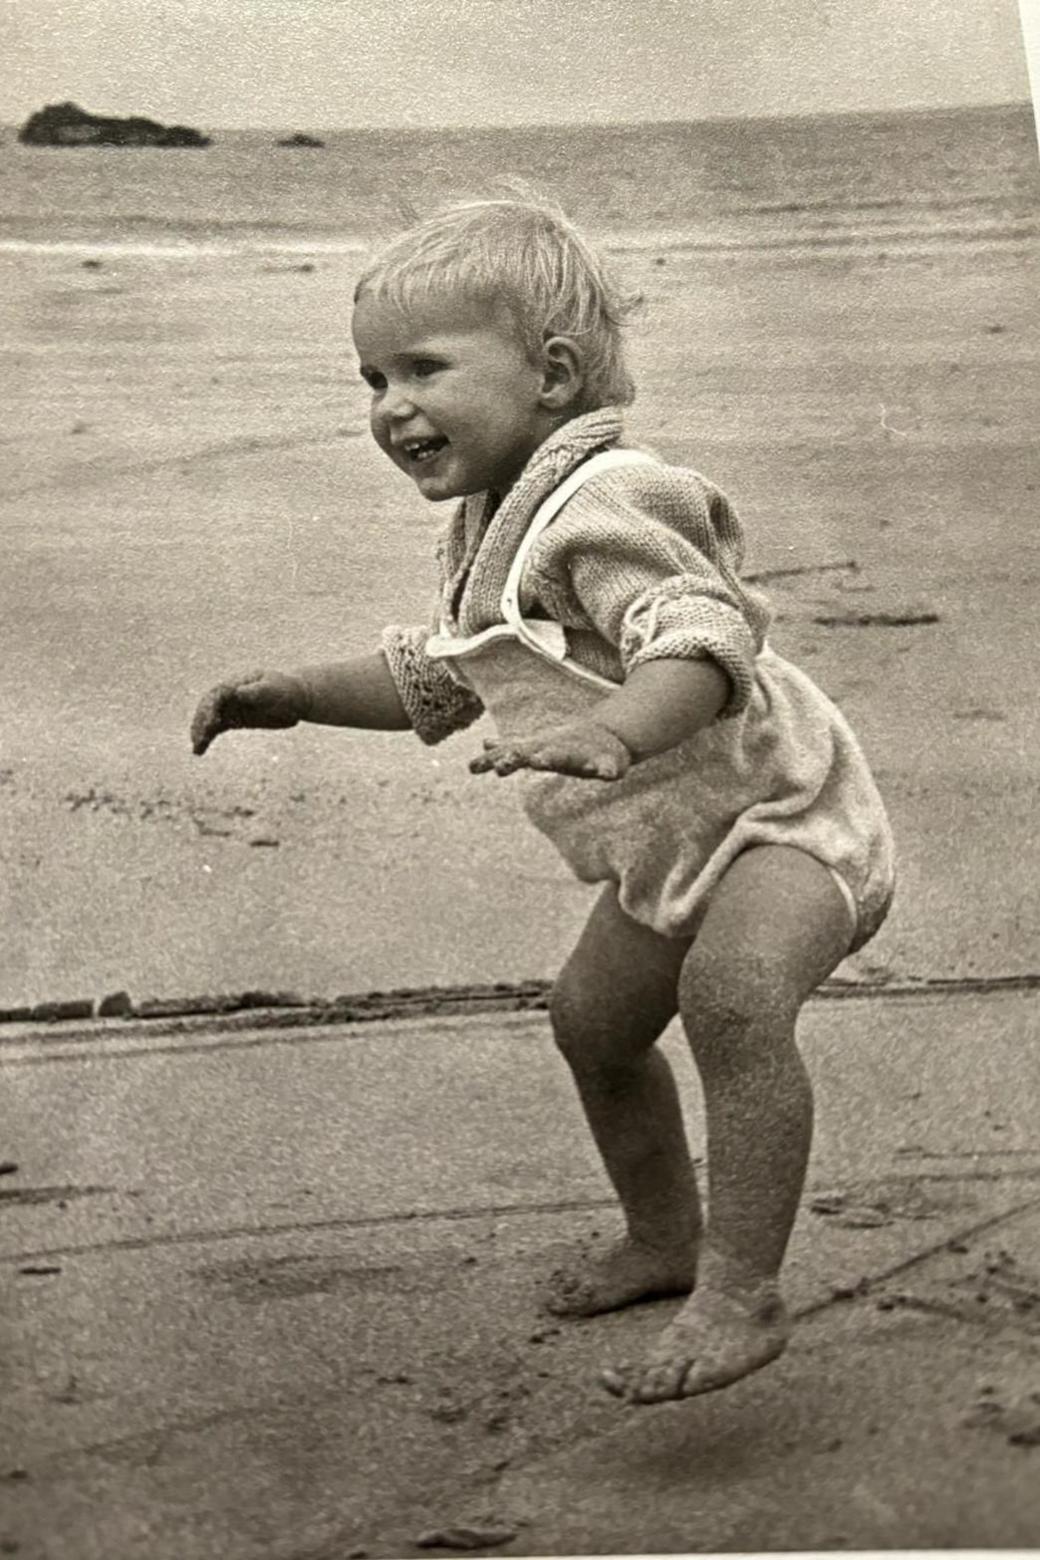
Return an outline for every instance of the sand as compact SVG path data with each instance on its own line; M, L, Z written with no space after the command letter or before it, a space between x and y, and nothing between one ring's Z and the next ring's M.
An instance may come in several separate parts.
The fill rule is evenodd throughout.
M266 987L320 996L393 985L552 976L591 899L522 820L507 783L467 774L480 728L429 751L411 738L312 729L224 737L202 761L190 754L186 727L200 692L233 671L335 658L370 646L384 622L425 620L431 603L433 541L440 521L369 443L347 335L352 256L154 255L67 250L1 256L0 303L7 368L0 385L0 506L5 606L0 629L0 857L4 866L0 1006L129 990L136 998ZM869 254L628 252L623 265L649 301L632 349L641 392L629 425L636 436L713 477L739 505L750 537L750 569L799 571L773 579L777 648L802 664L843 707L865 744L892 812L901 854L901 892L887 927L842 973L865 981L1017 973L1032 968L1039 931L1035 761L1040 724L1035 618L1039 332L1035 264L1020 246L964 243Z
M0 1185L0 1274L8 1331L0 1437L0 1540L25 1560L305 1560L418 1556L426 1534L479 1528L477 1552L536 1555L1030 1549L1040 1531L1040 1200L1033 992L888 997L875 993L808 1005L801 1039L820 1107L807 1190L785 1265L785 1291L799 1325L785 1357L731 1389L660 1409L627 1409L596 1385L603 1365L644 1354L676 1304L643 1305L589 1321L553 1322L537 1309L544 1279L579 1246L613 1237L619 1217L542 1013L224 1033L211 1020L179 1033L160 1024L5 1030L0 1069L11 1124L4 1147L21 1166ZM689 1055L677 1027L664 1043L681 1081L695 1154L705 1146Z
M613 1213L540 1014L278 1031L6 1028L3 1058L14 1103L5 1228L23 1348L12 1353L20 1447L7 1458L8 1504L25 1537L107 1555L144 1543L150 1554L417 1552L416 1539L462 1526L492 1527L522 1552L1026 1545L1036 1532L1034 1323L1005 1296L1008 1263L1038 1271L1027 995L813 1002L802 1035L820 1099L820 1133L787 1273L801 1330L787 1358L737 1389L638 1422L590 1386L605 1357L632 1352L661 1324L654 1306L559 1330L536 1316L533 1279L573 1236L607 1231ZM517 815L509 785L467 775L479 729L429 752L412 739L314 730L223 738L202 762L191 757L186 729L199 692L231 670L333 657L370 644L385 621L426 614L435 521L370 446L344 335L351 260L315 254L310 272L255 256L123 257L57 253L3 257L0 459L5 610L0 621L1 1006L127 990L139 998L265 987L321 995L393 985L551 976L590 899ZM1037 944L1035 522L1038 361L1035 273L1017 250L964 247L867 257L630 255L650 309L633 351L642 388L632 432L713 476L743 510L754 569L775 575L776 641L838 699L862 736L890 805L900 844L902 887L889 924L842 973L867 984L1029 972Z

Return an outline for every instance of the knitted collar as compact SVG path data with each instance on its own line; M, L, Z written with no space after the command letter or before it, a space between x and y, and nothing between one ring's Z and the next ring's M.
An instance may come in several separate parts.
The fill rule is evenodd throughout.
M441 614L461 633L469 636L501 620L501 599L509 568L536 509L576 466L596 451L616 445L624 432L620 408L607 407L572 419L553 432L533 453L517 480L494 511L491 494L484 492L467 497L457 512L441 547L445 577Z

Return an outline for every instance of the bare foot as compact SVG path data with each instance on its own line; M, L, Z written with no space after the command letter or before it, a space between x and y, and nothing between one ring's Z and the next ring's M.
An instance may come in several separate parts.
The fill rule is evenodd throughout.
M586 1317L618 1309L643 1301L689 1293L693 1289L696 1272L696 1254L694 1250L668 1252L625 1239L600 1252L581 1251L576 1255L574 1269L556 1271L551 1277L543 1301L544 1309L557 1316Z
M699 1290L664 1331L644 1362L624 1363L602 1372L601 1382L610 1393L634 1404L647 1404L688 1397L721 1388L765 1366L785 1350L790 1334L790 1322L774 1283L764 1283L754 1290L731 1293Z

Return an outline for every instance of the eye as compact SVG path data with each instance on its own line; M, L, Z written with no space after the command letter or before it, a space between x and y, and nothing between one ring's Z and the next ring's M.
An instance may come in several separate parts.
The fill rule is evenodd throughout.
M416 378L427 378L440 371L444 366L442 361L430 358L419 358L413 362L413 372Z
M375 370L362 365L360 369L360 373L363 380L373 391L382 392L386 387L386 380L384 375Z

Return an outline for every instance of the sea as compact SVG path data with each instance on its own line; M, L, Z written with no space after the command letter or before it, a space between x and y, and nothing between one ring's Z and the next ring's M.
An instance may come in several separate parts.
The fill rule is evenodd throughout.
M506 193L519 185L556 199L582 227L613 246L835 252L963 243L1018 247L1035 242L1040 224L1040 163L1030 104L980 108L708 122L429 130L357 129L328 132L323 149L279 147L277 131L217 130L208 149L31 148L18 145L15 127L0 135L0 251L66 248L195 254L200 250L321 252L363 249L449 199Z

